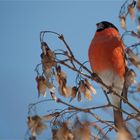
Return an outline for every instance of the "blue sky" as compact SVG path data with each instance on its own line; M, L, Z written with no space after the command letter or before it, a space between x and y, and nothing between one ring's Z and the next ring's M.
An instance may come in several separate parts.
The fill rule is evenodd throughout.
M118 16L119 11L122 4L124 0L94 0L82 1L78 0L76 1L72 0L60 1L59 0L53 1L44 1L32 1L13 1L1 0L0 3L0 66L1 64L0 73L0 108L1 112L0 119L0 139L17 140L23 139L27 128L26 123L27 112L27 108L28 104L37 101L37 95L36 84L34 79L36 75L34 71L36 64L40 63L40 52L39 32L42 30L52 30L64 34L65 38L71 47L75 55L79 60L84 62L88 58L87 55L89 45L92 38L96 30L96 23L100 21L105 20L109 21L115 24L120 30L122 32L120 28ZM94 101L96 101L96 97L94 97ZM99 102L102 102L101 98Z

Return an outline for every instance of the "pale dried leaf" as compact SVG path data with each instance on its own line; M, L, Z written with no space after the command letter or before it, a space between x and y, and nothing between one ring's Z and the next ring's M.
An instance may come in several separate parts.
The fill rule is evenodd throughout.
M89 99L87 100L92 100L91 90L93 90L95 93L95 90L93 89L91 84L86 80L84 81L85 80L81 80L79 83L78 92L83 93L85 98ZM79 93L78 95L80 96ZM78 101L80 101L79 99Z
M76 86L74 86L73 88L72 86L71 97L70 103L75 97L76 97L77 93L78 90Z
M130 59L130 60L133 65L139 69L140 69L140 62L136 62L134 59Z
M55 76L57 81L60 87L61 86L66 86L67 78L66 74L63 72L57 72L57 74Z
M47 84L46 78L45 80L44 76L37 76L36 79L38 92L39 96L41 95L46 96L46 92L47 86L46 84Z
M96 94L96 91L91 84L87 79L85 79L85 83L88 89L94 94Z
M68 86L66 88L66 97L70 97L72 93L72 88Z
M49 48L46 42L41 42L41 44L42 54L46 55L46 54L49 49Z
M130 15L131 19L134 19L135 17L135 11L134 6L129 5L128 8L128 12Z
M128 54L129 58L129 59L133 65L137 67L139 70L140 68L140 60L138 56L134 53L133 52L131 49L127 48L126 53Z
M127 48L126 51L129 57L135 60L136 61L140 62L140 60L134 52L129 48Z
M41 122L37 125L37 126L35 130L35 132L37 135L41 134L44 129L46 129L46 125Z
M67 79L67 76L65 72L61 71L60 74L61 77L65 79Z
M90 140L91 138L91 134L89 126L85 123L84 125L83 123L83 130L82 128L83 135L82 139L85 140Z
M32 136L35 136L41 133L46 127L45 123L44 125L41 118L41 117L38 116L38 115L34 115L36 116L28 117L28 122L27 123L30 130L32 134Z
M61 92L64 97L67 97L67 87L66 86L62 86L62 92Z
M137 82L135 81L136 75L136 73L131 69L127 71L125 79L126 86L128 87L133 84Z
M62 71L61 72L61 67L57 67L56 69L57 73L56 72L56 77L58 84L58 88L60 95L64 96L65 97L69 96L67 94L67 90L69 89L67 89L66 85L67 81L66 77L67 77L65 73ZM69 92L70 91L68 91L68 92Z
M32 117L28 117L28 121L27 122L29 129L30 129L36 126L36 121L33 120Z
M65 97L67 97L67 93L66 86L60 86L59 85L58 90L60 94L61 95Z
M71 97L74 98L75 98L78 90L76 86L72 87L72 92Z
M90 91L87 87L86 90L84 94L84 97L89 100L91 101L92 100L92 96Z
M73 88L64 86L60 86L59 85L58 90L60 94L61 95L65 97L70 97L71 95L72 89Z
M73 140L73 135L69 129L67 125L67 123L63 123L62 127L57 130L56 135L57 136L55 136L57 140Z
M79 84L78 91L82 93L85 93L86 89L86 88L85 84L83 80L81 80Z
M50 50L46 50L46 56L43 52L43 54L41 54L41 59L42 57L41 61L43 65L43 69L47 74L47 71L51 69L52 67L56 66L55 56L54 52L53 52L49 49Z
M47 52L49 57L51 60L55 60L55 53L53 51L49 50Z
M61 68L59 65L56 69L56 73L57 72L55 76L56 76L56 79L58 83L58 88L60 95L64 96L65 97L69 96L67 95L67 91L69 89L67 89L66 85L67 79L65 78L67 78L66 74L62 71L61 72ZM68 92L69 92L70 91L68 91Z
M81 123L78 119L75 123L73 131L74 140L90 140L91 138L91 134L90 129L87 123L86 122L82 123Z
M67 76L65 72L61 70L61 66L57 66L56 69L57 75L64 79L67 79Z

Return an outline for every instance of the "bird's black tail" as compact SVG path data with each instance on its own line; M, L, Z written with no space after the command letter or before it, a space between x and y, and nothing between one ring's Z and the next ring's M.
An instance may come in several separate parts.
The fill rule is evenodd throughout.
M117 110L113 109L114 113L114 122L115 126L119 129L119 128L124 126L123 115L122 117L122 113L118 108Z

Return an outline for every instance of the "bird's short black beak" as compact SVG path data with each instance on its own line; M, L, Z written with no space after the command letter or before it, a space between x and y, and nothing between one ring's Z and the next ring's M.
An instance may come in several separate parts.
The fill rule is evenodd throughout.
M97 28L99 25L99 23L96 23Z

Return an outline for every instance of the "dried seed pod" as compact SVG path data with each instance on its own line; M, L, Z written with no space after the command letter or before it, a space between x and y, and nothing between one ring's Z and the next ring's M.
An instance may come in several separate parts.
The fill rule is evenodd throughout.
M63 79L67 79L67 76L65 72L61 71L60 73L60 77Z
M59 86L58 89L60 94L65 97L70 97L71 96L72 88L70 87L63 86Z
M72 92L71 97L74 98L75 98L78 90L76 86L72 87Z
M41 46L42 52L45 56L46 54L49 49L49 48L46 42L41 42Z
M85 79L85 83L88 89L94 94L96 94L96 91L91 84L87 79Z
M72 88L69 86L67 86L66 89L67 97L70 97L72 93Z
M41 55L42 61L41 59L43 66L43 67L46 72L47 70L53 68L51 67L56 66L55 56L54 52L53 52L50 50L49 49L46 53L46 55L42 54L44 55Z
M58 82L59 87L58 85L58 87L59 91L62 96L66 97L67 92L66 87L66 81L65 77L61 77L61 75L59 75L57 76Z
M136 75L136 73L131 69L127 71L129 72L126 73L125 81L127 82L125 82L128 87L133 84L137 82L135 81Z
M138 56L134 53L133 52L131 49L127 48L126 51L127 55L128 53L129 59L133 65L137 67L139 70L140 68L140 60Z
M126 21L125 17L120 17L120 21L121 29L122 27L125 31L126 29Z
M43 77L45 76L37 76L36 79L38 92L39 96L41 95L46 96L47 82L45 78Z
M60 86L59 85L58 90L60 94L61 95L65 97L67 97L67 91L66 86L62 85L64 86Z
M52 67L56 66L55 55L55 53L49 49L49 48L45 42L43 42L42 47L41 45L42 49L41 59L43 70L43 71L48 79L52 76L52 70L51 72Z
M84 94L84 97L89 100L91 101L92 99L92 95L89 89L87 87L86 90Z
M81 80L79 83L78 92L83 93L85 98L89 99L87 100L92 100L92 97L91 93L94 93L95 95L96 91L92 86L86 78L85 80Z
M66 86L67 80L67 76L65 72L61 71L61 67L59 66L57 66L56 69L56 77L58 84L58 88L59 92L62 96L67 97L69 96L69 91L70 93L69 87Z
M85 98L91 101L92 99L92 95L89 89L87 87L86 90L84 94L84 98Z
M135 11L134 6L130 5L128 7L128 12L130 15L131 19L134 19L135 17Z
M59 85L62 86L64 84L66 84L67 80L67 76L65 72L61 71L61 67L59 66L57 66L56 69L56 76L55 74L56 78L56 79Z
M81 80L79 83L78 91L82 93L85 93L86 89L86 84L85 86L84 80Z
M74 86L73 88L72 86L71 97L70 102L76 97L77 93L78 90L76 86Z
M27 123L30 130L32 134L32 136L35 136L41 133L46 127L45 123L44 125L41 118L41 117L38 116L38 115L34 115L36 116L28 117L28 119Z
M73 140L73 134L72 134L70 129L68 127L67 122L64 122L60 128L58 129L57 130L55 135L55 139L58 140Z
M83 122L82 124L78 118L74 125L74 128L72 132L73 132L74 140L90 140L91 138L91 134L90 129L88 125L88 122Z

